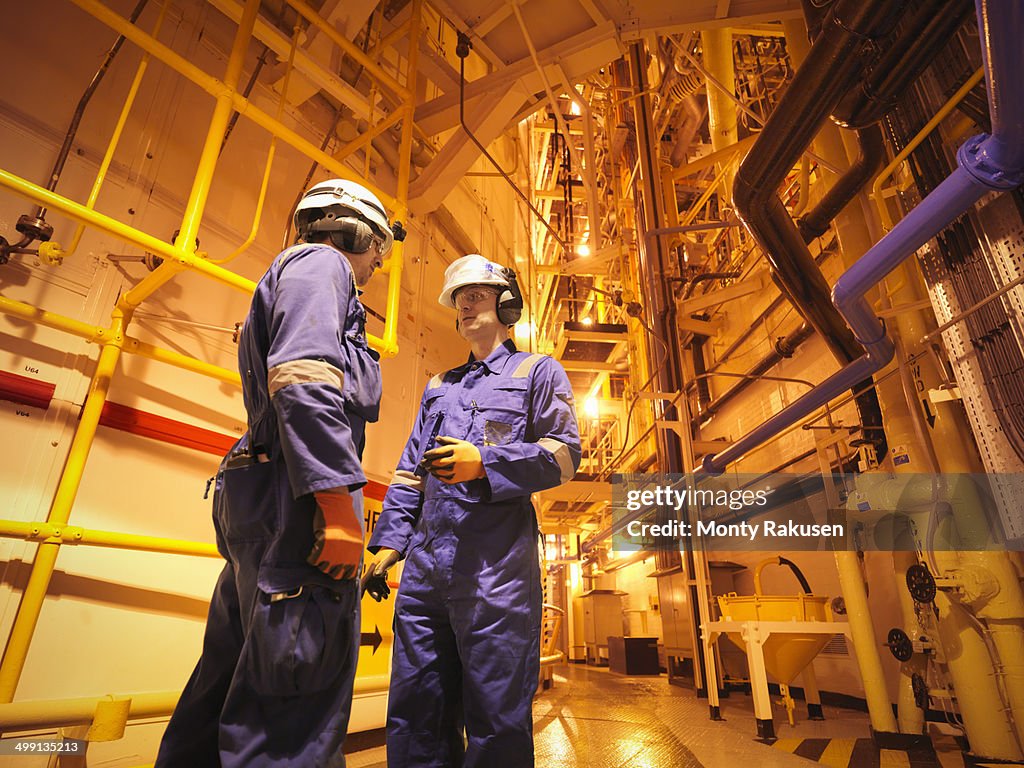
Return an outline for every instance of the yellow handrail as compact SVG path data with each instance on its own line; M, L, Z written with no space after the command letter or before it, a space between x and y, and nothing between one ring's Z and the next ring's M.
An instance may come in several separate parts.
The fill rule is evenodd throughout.
M978 68L974 73L943 106L894 159L891 163L882 170L874 181L871 194L879 211L880 218L886 231L892 228L893 222L888 212L882 192L882 187L884 183L906 159L959 103L984 77L984 68Z
M107 173L136 97L150 60L150 55L143 55L137 69L106 151L102 160L86 203L87 208L94 208ZM76 252L86 226L80 222L74 233L70 244L63 257L69 258ZM163 23L169 3L165 1L161 6L160 12L151 34L156 38Z
M176 242L171 244L100 213L84 205L47 190L9 172L0 169L0 186L164 258L164 263L118 300L107 329L0 297L0 311L84 338L102 347L63 472L46 522L0 521L0 532L39 541L29 579L21 598L0 669L0 702L10 702L14 696L61 544L74 543L214 557L212 545L113 532L92 531L67 525L121 351L125 350L238 385L241 381L236 373L141 341L125 333L135 308L178 273L188 268L244 292L253 293L255 284L191 251L200 225L225 130L232 111L237 111L342 178L357 178L351 170L239 95L236 88L259 9L259 0L247 0L230 53L223 82L205 72L96 0L72 0L75 4L140 47L144 51L213 95L217 100ZM412 86L415 82L422 0L414 0L408 30L410 39L406 85L395 90L406 102L397 109L403 121L397 195L392 197L360 177L356 179L368 187L392 210L396 220L406 220L413 124ZM397 353L397 324L403 264L403 243L396 243L385 269L389 276L385 337L368 336L369 343L387 357ZM178 694L149 694L165 714L171 711ZM357 681L356 692L386 690L386 679ZM23 705L18 704L0 704L0 729L13 727L7 715ZM367 67L389 88L398 84L374 65ZM121 121L107 152L111 155L121 129ZM63 702L45 702L47 710ZM96 699L77 700L93 705Z
M68 544L172 554L178 554L216 558L220 557L215 545L208 543L81 528L81 527L48 523L0 520L0 536L56 544Z

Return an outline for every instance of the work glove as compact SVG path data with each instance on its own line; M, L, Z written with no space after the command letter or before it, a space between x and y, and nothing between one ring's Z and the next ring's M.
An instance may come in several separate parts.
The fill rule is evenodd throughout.
M314 544L307 561L334 579L356 579L359 574L363 544L362 525L353 505L351 496L346 490L316 491L315 496L317 509L314 518Z
M455 484L485 477L485 472L479 449L470 442L447 436L438 436L437 441L441 446L425 451L421 463L427 471L446 484Z
M365 568L361 581L361 593L369 593L377 603L388 597L391 590L387 583L387 570L400 560L400 552L386 547L381 547L370 563Z

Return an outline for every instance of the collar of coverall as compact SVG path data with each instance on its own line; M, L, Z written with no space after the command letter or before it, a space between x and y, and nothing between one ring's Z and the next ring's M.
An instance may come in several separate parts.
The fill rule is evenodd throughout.
M503 343L496 348L488 357L481 361L481 365L490 373L501 373L509 357L518 350L512 339L506 339ZM471 352L464 366L460 366L459 370L469 369L467 368L476 361Z

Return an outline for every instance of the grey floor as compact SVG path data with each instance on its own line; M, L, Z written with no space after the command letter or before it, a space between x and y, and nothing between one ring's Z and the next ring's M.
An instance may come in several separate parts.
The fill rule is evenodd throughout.
M798 702L796 727L787 724L784 708L778 706L774 715L778 740L772 747L756 741L751 698L739 693L722 700L723 721L711 722L706 700L697 700L692 690L669 685L665 677L622 677L601 668L570 665L557 668L554 687L535 698L534 708L536 766L540 768L730 768L747 765L768 768L811 768L812 762L837 768L961 768L965 765L951 738L936 732L933 738L936 751L911 753L875 748L869 737L869 722L865 713L825 706L825 721L807 722L802 702ZM384 747L348 754L348 768L386 768Z

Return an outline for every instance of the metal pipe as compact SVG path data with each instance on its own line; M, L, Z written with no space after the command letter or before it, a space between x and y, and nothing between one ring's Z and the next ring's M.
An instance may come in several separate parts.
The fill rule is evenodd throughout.
M0 520L0 536L54 544L80 545L169 554L178 554L216 558L220 556L215 545L207 543L90 529L52 523Z
M110 65L125 41L125 35L119 35L105 56L98 69L80 99L73 114L72 119L47 183L48 191L54 191L56 187L65 164L85 110L93 95L108 70ZM135 24L149 0L139 0L129 17L130 24ZM45 218L46 208L40 205L36 214L36 218Z
M497 171L502 175L516 194L520 197L534 215L545 227L554 240L566 255L570 255L571 249L561 238L559 234L551 225L546 218L532 203L529 198L505 172L476 137L465 121L464 111L465 99L464 101L465 81L464 71L465 63L465 56L468 56L468 49L469 40L467 36L460 32L460 46L465 44L465 54L460 56L460 70L459 113L460 125L472 142Z
M887 691L885 675L881 663L871 610L857 553L849 550L836 550L834 554L842 593L846 608L854 651L862 679L872 730L877 733L898 733L898 727Z
M128 93L125 98L123 106L86 202L86 207L94 208L128 118L151 57L145 53L139 63ZM65 258L69 258L76 252L85 228L85 224L79 223L74 233L70 244L65 253ZM164 20L169 3L164 2L161 6L158 18L151 33L153 37L157 36ZM118 40L124 40L123 36Z
M98 362L57 490L47 518L48 523L63 526L67 524L76 497L122 347L126 328L135 305L125 300L126 294L120 298L112 313L111 336L103 341ZM19 604L0 668L0 701L9 702L14 697L54 568L60 545L49 541L39 544L26 588ZM229 87L219 95L176 243L175 253L186 253L184 245L193 243L197 233L224 132L231 113L233 88ZM259 0L247 0L242 20L236 32L227 64L225 82L233 84L239 79L259 7ZM169 261L139 284L154 290L185 266ZM166 268L164 281L149 280ZM148 294L137 295L139 302Z
M838 395L847 387L880 370L894 356L894 346L865 298L865 294L913 253L987 193L1012 189L1024 181L1024 150L1016 151L1005 149L1016 140L1009 132L1019 130L1016 142L1024 146L1024 101L1018 91L1003 91L1003 97L1018 104L1003 105L1009 118L1000 124L999 133L977 136L967 141L957 153L959 167L857 262L840 277L832 291L833 303L865 350L864 355L721 453L704 459L704 470L710 473L719 473L731 462ZM1020 20L1022 11L1012 0L978 0L979 21L985 31L983 39L1000 47L988 53L985 60L1000 68L987 77L995 83L1024 70L1024 52L1005 29L1005 25ZM994 160L1005 158L1020 164L1014 166L992 165Z
M408 218L408 193L412 167L411 158L415 127L414 120L415 95L418 72L419 33L422 22L422 0L413 0L409 25L409 45L407 58L406 79L409 90L409 98L402 108L404 112L399 150L399 160L394 212L395 219L400 221ZM398 352L398 323L401 298L405 241L395 242L385 267L389 278L385 310L386 316L384 336L382 340L382 355L395 356Z
M835 182L812 210L797 221L798 229L805 242L809 243L826 232L830 223L853 198L877 171L883 162L885 155L884 145L881 132L877 126L871 126L857 131L859 153L857 158L847 171Z
M276 152L277 137L273 136L270 143L252 224L246 240L228 256L219 260L211 260L211 263L221 264L229 262L248 249L255 240L258 232ZM300 28L297 24L293 29L293 34L275 117L278 121L282 119L299 39ZM269 49L265 47L246 89L245 97L248 97L257 75L262 66ZM240 114L234 111L227 127L220 151L222 152L233 126Z
M732 92L727 95L721 88L708 88L707 93L708 115L708 128L713 151L718 151L735 144L738 139L737 107ZM701 40L704 62L709 76L717 82L731 84L735 83L734 57L732 43L732 31L728 28L701 29ZM731 158L723 163L723 167L730 168L725 177L726 200L731 200L734 172Z
M839 124L856 129L863 129L878 122L894 107L898 99L948 43L971 10L970 0L925 0L902 26L895 40L856 88L846 95L836 108L834 118Z

